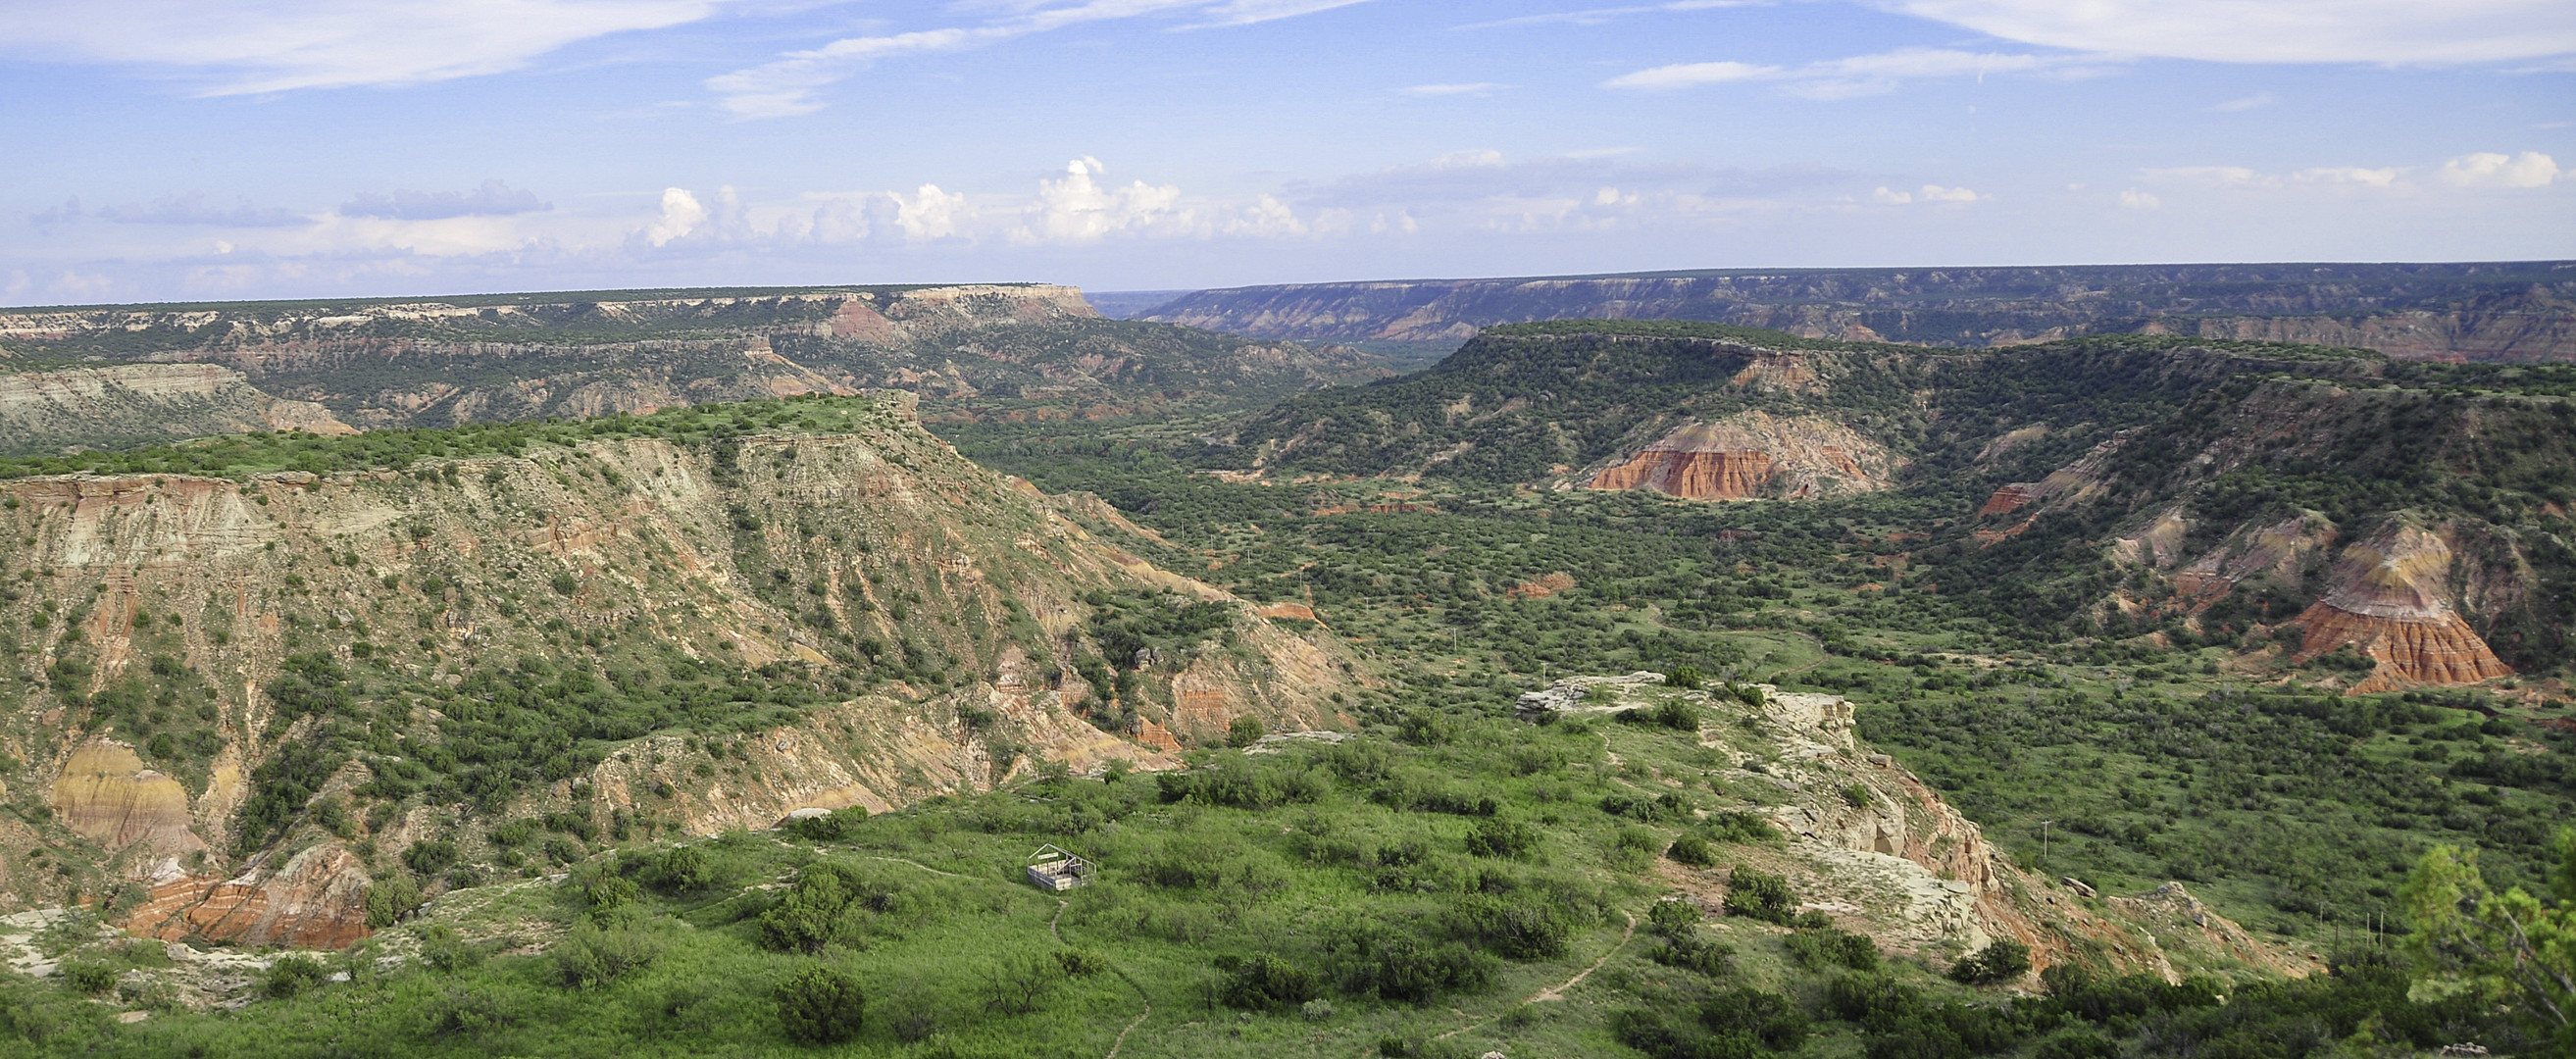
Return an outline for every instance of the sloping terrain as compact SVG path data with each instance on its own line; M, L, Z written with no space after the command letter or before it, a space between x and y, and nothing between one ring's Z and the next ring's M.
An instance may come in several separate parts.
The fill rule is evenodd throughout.
M2261 637L2293 622L2319 638L2284 652L2301 665L2344 643L2389 666L2369 687L2472 683L2567 662L2576 571L2563 530L2576 487L2576 413L2558 369L2428 365L2275 346L2204 346L2172 340L2081 340L1975 353L1796 340L1709 325L1561 323L1492 329L1430 371L1363 387L1291 397L1197 454L1204 462L1286 482L1368 476L1542 488L1642 489L1704 500L1894 489L1929 542L1908 552L1919 577L1989 601L1986 612L2055 626ZM2330 537L2395 533L2396 524L2423 525L2448 542L2407 566L2427 595L2389 628L2351 626L2331 599L2351 597L2362 573L2327 579L2322 548L2298 562L2245 559L2249 534L2310 518ZM2236 567L2274 569L2266 583L2298 604L2274 614L2251 588L2227 600Z
M279 399L252 386L240 372L213 365L139 364L105 368L80 368L0 374L0 452L48 451L67 445L112 449L196 436L275 430L302 430L320 434L345 434L353 431L319 404Z
M416 452L397 459L358 448L393 436L271 441L345 455L354 469L270 470L246 447L228 474L39 475L2 483L0 649L0 904L12 910L86 899L139 932L266 943L342 946L369 930L368 894L426 894L537 859L573 857L601 835L694 834L773 823L798 807L895 806L927 796L986 789L1048 758L1087 768L1115 758L1151 765L1180 747L1221 740L1239 716L1302 729L1340 724L1333 701L1359 690L1334 641L1270 623L1225 593L1157 569L1098 535L1116 529L961 458L913 422L910 394L765 402L520 430L403 435ZM514 814L541 814L574 838L489 840L484 826Z
M2494 361L2576 360L2576 285L2565 262L2410 265L2324 264L1701 271L1598 276L1335 283L1250 287L1192 292L1138 313L1140 317L1262 338L1454 346L1493 325L1560 319L1698 320L1772 329L1806 337L1966 347L2000 346L2094 334L2137 333L2367 348L2412 359Z
M1252 340L1157 324L1103 319L1075 289L1044 284L931 287L605 292L358 301L83 307L0 312L0 350L42 363L163 362L221 365L278 398L316 403L350 426L369 429L647 412L680 405L884 387L911 390L932 401L935 413L971 417L1100 417L1162 411L1189 404L1267 399L1323 383L1363 380L1384 373L1375 358L1349 349Z

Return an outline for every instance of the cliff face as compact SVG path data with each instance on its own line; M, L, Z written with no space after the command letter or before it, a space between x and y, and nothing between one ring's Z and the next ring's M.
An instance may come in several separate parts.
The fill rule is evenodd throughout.
M1874 491L1884 486L1890 460L1883 449L1838 423L1817 417L1776 417L1758 410L1712 423L1694 423L1673 431L1625 460L1596 473L1587 487L1602 490L1649 490L1691 499L1728 500L1773 496L1816 497Z
M453 841L487 872L500 852L481 836L496 821L541 812L681 834L770 824L797 807L894 806L934 794L988 787L1045 759L1088 770L1117 758L1150 768L1170 761L1156 746L1219 740L1238 715L1295 730L1339 725L1331 696L1357 688L1336 640L1262 619L1249 604L1138 559L1119 528L968 462L908 419L909 402L887 399L860 434L753 434L716 449L643 436L419 466L409 473L267 474L240 481L164 476L32 478L0 484L8 566L29 572L0 591L0 620L20 632L0 662L27 689L0 700L0 749L23 764L3 791L36 826L0 828L0 911L77 900L110 903L133 930L265 944L338 945L365 934L364 895L423 840ZM729 672L738 702L716 696L673 729L579 734L552 763L529 757L509 793L460 801L473 774L452 756L521 753L455 739L491 740L491 690L542 672L560 688L647 692ZM1159 647L1118 704L1073 670L1096 653L1085 596L1104 591L1152 607L1215 606L1216 629ZM348 675L322 698L294 698L294 673ZM777 686L816 701L795 711L766 706ZM293 747L338 748L338 758L294 758Z
M2448 685L2478 683L2512 674L2449 604L2444 584L2452 567L2452 551L2439 537L2412 526L2401 525L2344 549L2329 592L2296 620L2304 634L2296 657L2307 660L2348 645L2380 666L2353 690L2366 691L2421 684Z
M2576 287L2548 263L2458 265L2214 265L1698 272L1605 276L1287 285L1200 291L1169 300L1143 317L1257 337L1454 345L1495 324L1582 318L1700 320L1779 330L1803 337L1988 348L2103 333L2173 334L2360 347L2416 359L2526 361L2576 359Z
M213 365L133 365L0 374L0 451L48 451L68 446L111 448L170 439L239 432L298 429L327 436L354 432L319 404L279 399L252 386L241 372Z

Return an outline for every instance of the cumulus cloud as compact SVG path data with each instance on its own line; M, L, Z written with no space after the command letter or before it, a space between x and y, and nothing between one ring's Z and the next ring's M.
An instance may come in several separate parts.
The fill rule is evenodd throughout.
M1632 72L1603 82L1604 87L1629 90L1666 91L1730 82L1778 82L1794 94L1819 99L1836 99L1890 92L1903 80L2011 74L2043 74L2062 77L2094 75L2110 68L2100 56L1968 52L1954 49L1907 48L1787 67L1720 61L1674 64Z
M183 195L165 196L148 204L134 203L107 207L98 211L99 217L120 223L176 225L206 225L230 227L277 227L309 224L312 219L283 208L255 206L245 198L238 198L233 206L223 206L210 202L202 192L192 191Z
M2159 208L2161 204L2160 198L2154 194L2134 189L2125 189L2118 194L2118 202L2124 208L2138 210L2150 210Z
M552 209L552 204L540 200L532 191L512 188L499 179L487 179L471 192L426 192L398 189L390 193L358 193L337 209L344 216L408 220L429 220L468 216L501 216Z
M176 72L198 79L204 94L225 95L358 86L412 84L508 71L567 44L615 33L668 27L707 18L721 0L136 0L86 0L77 4L8 0L0 5L0 53L48 61L97 62Z
M1243 25L1302 15L1358 3L1362 0L1137 0L1028 0L1007 5L1013 13L977 26L941 28L839 39L817 48L787 52L771 62L708 79L705 84L736 119L778 118L813 112L824 105L817 95L820 89L851 76L881 60L909 55L964 51L1080 24L1157 15L1191 17L1181 28L1202 28Z
M1113 234L1149 229L1159 225L1187 225L1189 213L1180 207L1181 191L1176 185L1154 186L1138 180L1123 188L1103 187L1094 178L1106 171L1097 159L1086 157L1069 162L1062 178L1040 181L1037 201L1028 209L1028 223L1013 233L1018 240L1086 244Z
M663 246L694 231L707 219L708 213L696 196L685 188L669 187L661 195L659 216L646 228L645 237L655 247Z
M889 194L896 207L895 222L907 241L922 242L952 237L959 234L960 224L969 214L966 194L943 192L936 184L924 183L909 197L896 193Z
M2318 167L2292 173L2292 179L2302 183L2355 185L2376 188L2390 188L2398 182L2407 170L2396 167L2370 168L2358 167Z
M2448 160L2440 167L2439 176L2446 184L2463 187L2533 188L2547 186L2564 175L2551 156L2533 151L2525 151L2515 156L2487 152L2473 153Z
M1876 0L1880 7L2023 43L2101 53L2249 63L2351 62L2393 64L2451 64L2533 59L2576 53L2576 6L2556 0L2172 0Z

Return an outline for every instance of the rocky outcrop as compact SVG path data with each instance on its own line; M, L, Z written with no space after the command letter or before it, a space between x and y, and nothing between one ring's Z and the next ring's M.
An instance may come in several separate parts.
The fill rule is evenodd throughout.
M2038 482L2011 483L1998 489L1978 510L1979 517L1993 517L2015 513L2026 507L2063 496L2072 499L2083 499L2098 489L2100 475L2105 462L2126 441L2124 435L2098 444L2084 456L2054 471Z
M2303 635L2295 658L2303 662L2346 646L2379 663L2378 669L2352 689L2357 692L2420 684L2441 685L2472 684L2512 674L2450 605L2444 584L2451 568L2452 552L2439 537L2413 526L2401 525L2344 549L2328 593L2296 619Z
M44 451L67 447L105 448L230 433L296 430L328 435L354 432L318 403L280 399L253 386L240 371L209 364L137 364L0 374L0 448Z
M1119 758L1146 769L1171 763L1166 751L1216 740L1246 714L1277 730L1341 727L1332 696L1359 690L1341 644L1315 623L1265 620L1254 605L1138 558L1125 521L1094 499L1059 500L967 462L892 399L858 406L855 434L757 434L734 439L723 455L646 436L458 460L416 472L276 472L236 480L167 475L29 477L0 483L0 525L33 575L0 599L0 613L33 657L77 663L56 671L68 691L31 690L0 712L0 748L51 789L52 824L0 821L0 910L97 899L99 874L151 891L128 921L137 931L299 945L339 945L364 933L363 891L413 843L451 828L476 857L481 824L397 820L346 840L299 813L268 847L234 860L236 814L260 784L244 779L317 722L284 715L266 691L288 654L323 655L359 674L360 710L391 709L407 738L436 742L447 723L416 696L494 663L532 657L602 672L625 663L599 645L634 644L655 669L684 660L738 675L773 666L819 702L735 738L724 759L667 731L597 748L607 759L574 781L531 785L503 815L569 811L605 826L620 811L691 833L772 823L794 808L899 805L938 794L988 789L1048 759L1088 772ZM1090 644L1088 594L1174 592L1227 610L1226 630L1197 643L1160 644L1155 661L1135 673L1134 739L1103 731L1085 716L1106 698L1071 670ZM159 678L180 673L196 697L151 719L175 738L139 754L102 692ZM368 790L371 754L341 764L316 796L341 800L343 832L393 806ZM88 873L27 868L35 850ZM867 649L913 660L899 670Z
M155 858L172 859L207 850L207 846L193 831L189 794L177 779L146 766L130 745L99 738L83 744L69 756L51 790L51 805L56 819L75 832L113 851L141 845Z
M2167 920L2182 905L2172 885L2133 902L2094 902L2093 895L2020 869L1969 820L1920 779L1856 740L1853 705L1836 695L1780 692L1766 685L1751 686L1761 703L1750 706L1735 689L1723 694L1669 688L1655 672L1617 677L1572 677L1522 697L1520 714L1607 712L1648 706L1672 696L1693 702L1717 715L1702 728L1701 743L1723 765L1715 772L1720 789L1761 793L1746 798L1792 841L1783 849L1751 845L1729 848L1737 862L1788 876L1807 905L1896 953L1930 955L1971 951L2001 937L2029 944L2038 968L2078 958L2107 959L2116 969L2175 977L2201 969L2250 963L2291 977L2308 973L2308 963L2265 944L2194 901L2182 912L2192 929L2176 929ZM1724 873L1664 862L1657 869L1670 887L1713 908L1723 899Z
M1758 409L1712 423L1693 423L1673 431L1625 460L1595 473L1587 487L1599 490L1647 490L1690 499L1729 500L1779 496L1798 498L1841 495L1883 488L1889 461L1883 449L1841 424L1819 417L1775 417Z

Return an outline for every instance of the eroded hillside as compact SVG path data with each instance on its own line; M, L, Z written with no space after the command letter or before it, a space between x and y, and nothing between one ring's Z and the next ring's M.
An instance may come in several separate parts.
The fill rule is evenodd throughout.
M144 933L304 945L345 945L400 905L497 870L581 855L584 843L772 824L798 807L897 806L929 795L986 789L1046 758L1089 769L1118 758L1149 765L1181 746L1221 739L1238 716L1301 729L1338 725L1337 701L1359 689L1332 640L1263 619L1225 593L1152 567L1099 534L1119 529L961 458L913 421L909 394L802 400L604 420L508 453L423 457L365 471L24 477L0 487L7 543L0 770L0 901L18 909L84 899ZM484 825L518 813L543 816L553 837L492 838Z

